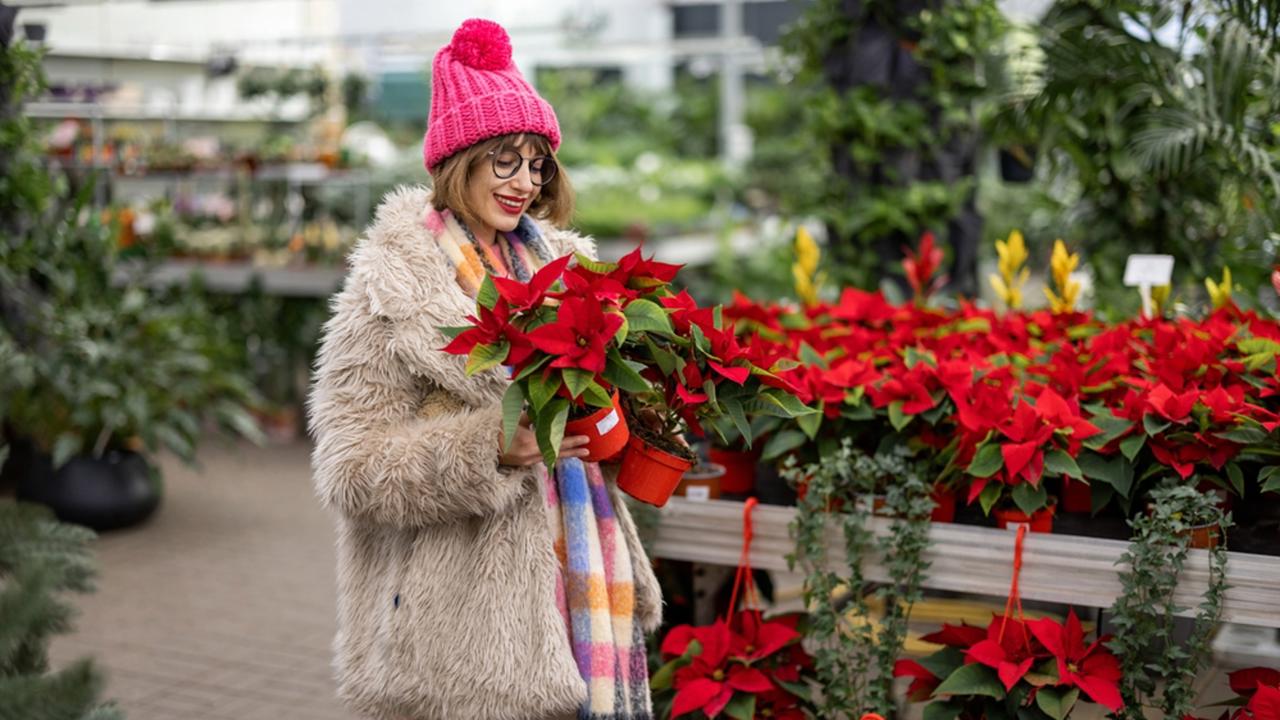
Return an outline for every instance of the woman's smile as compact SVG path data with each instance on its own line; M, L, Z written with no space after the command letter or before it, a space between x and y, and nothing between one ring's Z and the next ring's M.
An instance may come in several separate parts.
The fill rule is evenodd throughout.
M523 213L527 199L518 197L494 193L493 197L495 198L500 209L504 212L510 215L517 216Z

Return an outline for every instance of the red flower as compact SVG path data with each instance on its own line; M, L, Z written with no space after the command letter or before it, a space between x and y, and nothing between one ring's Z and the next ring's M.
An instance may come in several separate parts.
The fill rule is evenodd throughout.
M1245 707L1246 711L1252 714L1253 720L1280 720L1280 689L1271 686L1261 685Z
M1168 421L1180 423L1185 421L1188 417L1199 396L1199 391L1193 388L1184 392L1175 394L1163 383L1159 383L1148 392L1146 399L1148 405L1154 413Z
M1031 631L1040 642L1058 660L1059 684L1078 688L1093 701L1115 712L1119 712L1124 705L1118 686L1121 676L1119 660L1101 644L1108 638L1103 637L1086 647L1084 643L1084 634L1074 610L1070 610L1065 625L1048 618L1028 622Z
M511 308L504 299L499 298L492 311L480 305L479 312L480 317L470 316L466 318L474 326L465 330L454 338L442 351L447 353L463 355L470 354L477 345L487 345L505 341L509 344L509 350L504 362L518 368L529 358L534 349L526 336L510 323Z
M714 308L698 308L696 301L683 289L678 295L660 298L661 305L672 310L669 316L674 330L681 336L688 336L691 332L691 325L697 325L705 334L709 330L715 330L714 321Z
M566 298L559 307L556 320L533 329L528 335L529 341L535 348L556 357L549 366L553 368L579 368L596 374L604 372L606 347L621 327L624 319L619 313L603 313L599 304L582 298Z
M1026 625L1014 618L1007 618L1007 623L1002 616L996 616L988 627L986 633L986 638L970 647L965 654L969 661L979 663L995 669L1006 690L1011 690L1029 671L1038 654L1029 639Z
M987 638L987 630L983 628L969 625L962 622L960 626L944 624L939 631L921 637L922 641L946 646L966 649Z
M1280 670L1276 670L1262 667L1255 667L1236 671L1228 673L1228 680L1232 691L1242 696L1250 696L1261 686L1267 686L1276 687L1280 686Z
M795 629L780 621L764 621L752 611L741 611L737 615L741 632L733 634L730 655L745 662L752 663L772 655L791 643L799 639L800 635Z
M917 298L922 299L926 298L940 287L945 279L940 277L931 282L943 262L944 254L941 248L936 248L933 232L927 231L922 235L918 252L904 247L905 259L901 262L907 279Z
M687 634L701 644L701 652L692 658L692 663L676 671L674 681L676 692L672 708L672 718L702 710L709 718L715 718L729 702L735 691L757 694L772 690L775 686L762 671L739 663L731 663L729 655L732 643L731 631L722 620L710 626L691 628Z
M675 277L682 265L671 264L642 259L640 247L638 247L618 261L618 267L608 275L628 288L649 288L667 284Z
M908 659L899 659L895 664L893 673L894 677L909 677L913 679L907 691L908 698L914 702L920 702L929 699L942 681L925 667L916 661Z
M527 283L495 276L491 278L499 295L511 305L511 309L518 312L539 306L543 301L549 288L563 273L572 256L567 255L551 262L536 272Z
M563 293L553 294L553 297L579 296L592 298L599 302L618 304L625 297L628 301L640 296L639 291L629 289L616 279L606 274L597 273L580 266L576 266L566 271L563 277L566 289Z

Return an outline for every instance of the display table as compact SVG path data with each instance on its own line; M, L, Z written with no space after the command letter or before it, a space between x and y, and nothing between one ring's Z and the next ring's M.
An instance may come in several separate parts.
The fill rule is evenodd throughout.
M149 287L162 288L189 283L198 275L204 287L212 291L224 293L246 293L257 281L265 294L292 297L328 297L341 288L346 269L325 267L303 268L284 268L261 267L248 262L209 262L194 260L170 260L159 263L142 282ZM123 283L129 272L136 272L136 268L127 266L117 271L116 283Z
M1032 533L1026 536L1020 585L1022 598L1102 608L1109 607L1122 591L1117 562L1128 546L1128 542L1066 535ZM1011 531L967 525L935 523L930 530L930 546L924 558L930 564L923 587L1004 598L1009 588L1015 536ZM743 502L719 500L696 502L674 496L661 511L652 551L657 557L727 566L737 565L742 547ZM1280 628L1280 557L1231 552L1227 566L1228 580L1221 621ZM787 570L786 556L795 551L788 527L796 512L795 507L760 505L753 512L754 537L750 556L753 567L769 570ZM1176 599L1186 616L1193 615L1207 584L1209 551L1191 550L1184 568ZM835 524L829 530L828 546L832 560L843 563L843 536ZM889 580L883 566L872 560L863 569L869 581ZM873 518L870 526L877 535L888 535L891 519Z

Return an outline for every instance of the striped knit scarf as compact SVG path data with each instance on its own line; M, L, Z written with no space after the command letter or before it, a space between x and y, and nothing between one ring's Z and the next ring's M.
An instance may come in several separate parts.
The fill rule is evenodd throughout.
M634 619L635 589L632 557L612 505L610 494L598 464L571 458L559 460L551 476L539 465L547 500L546 504L558 565L555 597L571 642L573 655L588 689L588 699L578 711L579 720L649 720L652 716L644 633ZM429 209L424 224L456 268L458 284L474 297L487 273L527 281L539 267L554 258L534 221L523 215L514 233L497 233L493 247L484 247L451 212Z

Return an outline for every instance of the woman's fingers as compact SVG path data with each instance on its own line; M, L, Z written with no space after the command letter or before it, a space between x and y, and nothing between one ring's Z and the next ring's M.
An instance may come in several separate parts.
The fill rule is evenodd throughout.
M563 439L560 450L559 457L585 457L589 451L584 447L591 439L585 435L576 435L572 436L567 436Z

